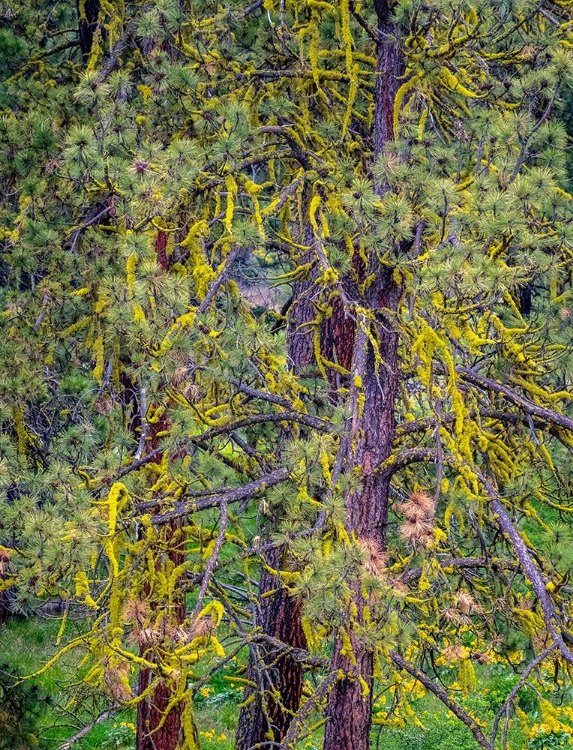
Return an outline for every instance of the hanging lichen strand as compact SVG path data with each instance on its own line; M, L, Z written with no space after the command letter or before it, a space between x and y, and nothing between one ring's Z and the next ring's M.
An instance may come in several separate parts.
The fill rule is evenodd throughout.
M214 673L237 656L237 683L245 679L267 742L287 750L310 735L328 749L368 749L372 729L420 723L415 702L428 690L469 728L478 746L496 750L509 729L532 741L538 729L519 705L519 690L528 680L535 683L539 712L547 726L571 728L570 708L558 698L570 683L569 515L571 511L571 199L565 179L566 135L554 116L573 79L570 3L498 2L368 3L297 0L207 4L197 1L79 3L79 11L14 1L6 54L0 51L1 307L0 358L1 483L0 512L0 590L9 592L13 608L29 611L43 598L59 596L64 614L53 662L75 648L81 653L85 687L127 708L148 702L148 724L139 728L140 747L153 740L158 750L193 750L200 745L192 698ZM298 600L306 649L285 645L257 628L258 580L263 574ZM479 715L467 696L478 688L488 661L519 674L495 717ZM315 675L301 706L282 694L263 642ZM279 290L279 303L260 310L249 295L252 278ZM308 355L302 368L288 358L285 336L300 336ZM88 623L79 637L70 627L70 612ZM563 682L550 696L548 672ZM140 673L147 679L144 691L134 689ZM305 318L292 311L304 302Z

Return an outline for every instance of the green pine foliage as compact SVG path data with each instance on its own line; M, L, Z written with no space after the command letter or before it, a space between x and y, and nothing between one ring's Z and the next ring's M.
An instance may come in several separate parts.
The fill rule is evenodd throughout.
M373 689L393 696L373 711L374 726L417 726L413 689L432 679L461 710L463 724L492 733L493 711L476 718L467 700L493 661L521 674L537 658L538 720L530 721L512 696L510 723L532 741L570 729L570 545L572 419L571 270L573 239L567 129L560 118L573 84L571 13L568 3L445 0L392 2L392 31L385 44L398 45L405 65L389 116L394 136L378 154L374 133L377 102L377 20L373 4L303 0L258 3L101 0L90 50L81 50L77 29L86 22L86 6L25 0L0 5L0 580L11 612L33 614L43 599L59 598L64 613L53 659L75 648L85 660L85 684L111 702L134 708L142 699L134 687L141 672L150 670L153 688L166 685L181 716L180 750L198 747L192 697L206 670L216 671L257 637L258 582L263 572L301 603L307 667L322 684L337 637L350 663L356 643L374 655ZM349 457L367 428L366 382L355 346L350 368L332 359L324 343L338 304L355 324L381 384L387 363L382 331L394 330L399 338L393 453L378 465L352 464ZM384 546L374 536L354 534L347 509L371 470L392 477ZM314 363L298 374L288 356L293 287L313 311L296 332L311 339ZM278 290L279 305L253 302L248 291L250 279ZM380 278L390 279L399 299L394 308L374 294ZM266 544L281 548L280 570L269 565ZM318 717L327 696L310 688ZM68 624L78 617L86 626L78 633Z

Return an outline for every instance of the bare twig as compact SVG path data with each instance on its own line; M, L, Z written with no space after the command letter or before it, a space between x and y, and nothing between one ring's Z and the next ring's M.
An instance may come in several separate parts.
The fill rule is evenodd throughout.
M137 462L142 458L149 429L149 424L146 417L147 411L146 391L145 387L141 387L139 392L140 400L140 419L141 429L138 447L135 456L135 461Z
M254 12L258 9L263 5L264 0L255 0L251 5L247 6L247 7L242 13L242 17L246 17Z
M107 720L111 716L118 711L118 706L112 706L99 715L97 718L87 724L59 747L59 750L69 750L70 747L88 734L94 726Z
M101 218L107 214L113 208L110 204L91 218L87 219L78 227L73 230L72 235L72 242L70 250L73 255L76 255L76 248L79 237L83 230L97 222Z
M296 714L290 724L288 731L279 746L279 750L291 750L295 745L297 739L302 730L304 722L310 714L322 700L326 698L338 678L338 674L336 671L329 674L311 696L307 700L303 706Z

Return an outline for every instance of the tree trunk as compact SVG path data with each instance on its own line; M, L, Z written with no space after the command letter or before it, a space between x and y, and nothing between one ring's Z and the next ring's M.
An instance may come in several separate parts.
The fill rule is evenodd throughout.
M302 695L303 675L301 664L286 655L280 655L280 648L262 642L251 650L247 675L248 680L255 683L258 687L246 687L244 694L245 702L255 695L253 700L241 708L235 742L236 750L248 750L268 741L280 742L284 738L293 716L299 708ZM301 604L292 598L277 579L267 571L263 571L259 585L259 596L268 595L261 602L259 625L262 633L295 648L306 648L306 640L302 629L300 612ZM269 567L281 566L278 549L268 557ZM270 597L267 593L278 588L277 592Z
M173 683L160 679L147 696L137 704L136 743L136 750L176 750L184 744L183 715L185 708L183 702L176 703L166 715L165 712L175 692ZM175 598L168 622L169 629L181 626L185 619L185 595L180 593ZM150 686L154 677L152 671L144 668L139 672L138 695L143 694ZM153 647L141 646L140 655L150 660L156 659ZM169 559L175 566L184 562L184 555L179 552L170 552ZM172 540L182 536L177 527L171 527L166 532Z
M11 615L11 610L10 606L13 595L11 588L7 588L0 591L0 625L3 625L7 622ZM0 545L0 585L7 580L10 574L10 554L6 547L2 549Z
M78 19L78 26L80 46L84 58L88 57L91 51L95 34L97 29L98 21L100 10L100 0L78 0L77 5Z
M301 664L287 655L280 656L277 648L264 642L251 649L247 677L259 687L246 687L244 694L245 702L254 697L240 712L235 744L236 750L248 750L269 740L279 742L284 738L293 717L300 707L303 685L303 672ZM301 622L301 603L290 596L276 577L263 568L259 585L259 597L260 607L258 624L262 633L295 648L306 648L306 641ZM313 334L308 328L301 328L302 324L313 319L315 315L309 293L310 283L306 281L294 284L292 305L287 326L287 348L288 366L295 374L314 363ZM279 571L283 566L281 549L275 549L267 555L268 566ZM269 521L272 529L281 520L275 517ZM281 444L290 438L286 433ZM276 589L276 593L269 597L269 592Z
M362 329L357 330L352 373L361 373L365 402L361 416L355 408L351 432L353 448L350 453L348 471L361 471L362 485L359 491L346 497L347 530L353 532L359 540L367 540L383 551L388 511L389 480L375 469L390 456L395 432L394 406L398 383L397 358L398 335L390 328L389 320L377 326L381 356L384 364L376 375L374 353ZM353 648L349 654L341 634L337 635L331 669L344 676L335 683L329 697L327 712L328 720L325 731L324 750L367 750L370 745L369 738L372 719L373 652L360 642L349 623L345 633ZM389 272L380 272L377 284L379 307L396 310L400 297L400 291ZM356 608L355 620L357 624L364 625L363 615L364 603L360 587L356 585L353 592L353 604Z
M351 370L356 328L354 318L346 314L344 305L339 297L334 297L331 302L332 312L321 328L320 335L320 341L321 355L327 360L335 362L347 370ZM347 378L334 369L328 368L329 391L331 400L335 404L341 387L348 387Z
M3 625L7 623L11 615L10 603L11 601L10 592L9 590L5 590L0 593L0 625ZM2 576L0 574L0 584L2 580Z
M376 280L369 291L366 304L376 315L374 326L382 362L377 369L373 349L363 329L359 327L355 336L351 373L362 382L363 407L355 395L352 403L351 446L347 472L361 474L362 485L359 491L350 493L346 499L347 529L359 539L366 539L381 550L385 549L389 493L389 480L375 470L391 455L395 432L395 402L399 379L398 366L398 336L391 316L399 307L401 289L394 279L391 269L382 268L372 256L367 273L376 273ZM337 635L331 669L341 675L329 695L325 733L324 750L369 750L372 719L373 678L373 653L353 632L350 611L345 633ZM378 45L374 137L374 157L379 157L393 139L394 102L404 71L402 52L395 40L398 30L388 19L389 11L385 0L375 0L381 41ZM363 625L364 600L359 584L354 587L352 607L356 624ZM343 634L349 639L353 652L344 647ZM380 195L384 192L384 185L376 187Z
M178 750L183 740L182 716L185 709L183 702L176 703L169 711L164 721L165 711L175 692L173 684L160 679L146 697L137 704L136 750ZM173 632L184 625L186 613L186 599L184 591L176 587L168 612L162 620L162 630ZM185 555L181 550L184 546L179 521L175 521L164 529L165 544L172 548L165 553L165 557L175 568L185 562ZM139 674L138 694L142 695L149 688L155 676L150 669L142 668ZM157 661L154 651L155 645L141 644L140 655L150 661ZM156 610L165 604L151 602L151 607ZM162 567L159 559L156 563L157 568ZM161 426L161 421L152 427ZM157 644L161 648L161 643Z
M136 750L176 750L180 745L182 729L182 707L178 704L170 710L163 724L159 730L156 729L164 716L165 710L173 696L173 687L161 682L155 686L149 699L145 699L138 703L137 714L137 725ZM143 669L140 674L139 685L140 691L148 688L151 682L152 676L149 670Z
M172 706L165 719L165 711L174 695L173 685L160 679L148 695L138 703L137 714L136 750L178 750L183 740L182 718L185 708L182 701ZM183 538L179 520L165 526L163 532L167 549L166 556L175 568L185 561ZM163 625L174 631L183 625L186 615L186 597L184 592L176 586L174 596L169 612L163 620ZM163 414L156 423L148 424L149 431L146 442L145 452L152 451L160 447L159 435L169 429L169 422ZM166 232L158 231L155 243L156 258L162 269L167 271L169 263L166 253L167 237ZM139 675L139 695L143 694L150 686L154 676L151 670L143 668ZM141 645L140 654L154 662L153 647ZM144 430L142 420L146 415L140 414L133 424ZM161 453L154 462L160 464L161 460ZM159 568L162 562L158 560L156 564Z

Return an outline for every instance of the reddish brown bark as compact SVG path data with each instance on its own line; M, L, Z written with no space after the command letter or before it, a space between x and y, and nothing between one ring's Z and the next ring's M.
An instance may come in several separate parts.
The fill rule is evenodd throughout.
M260 641L251 653L247 675L249 680L257 684L258 688L248 687L243 694L246 702L253 694L255 699L241 709L237 730L235 746L237 750L248 750L271 739L278 743L284 738L293 717L300 705L303 685L303 674L301 665L272 644ZM259 595L263 595L259 623L262 633L295 648L306 648L306 640L301 626L300 603L289 595L275 576L263 570L259 586ZM269 566L280 567L279 554L278 550L268 558ZM279 586L274 596L267 595ZM265 690L264 698L261 689Z
M316 312L312 303L311 294L311 281L301 281L293 284L293 301L289 313L287 324L287 365L289 370L296 374L300 374L315 363L312 329L307 324L316 317Z
M395 24L388 21L388 10L384 3L380 3L386 7L379 16L378 30L381 36L377 53L377 69L378 75L376 83L375 98L374 145L375 158L383 154L389 144L395 139L394 126L394 103L397 91L403 81L405 65L402 51L397 40L400 35L400 28Z
M182 716L184 708L183 703L178 703L165 714L168 705L173 696L173 685L159 679L149 694L138 704L137 715L136 750L177 750L182 739ZM165 560L157 559L156 564L158 570L167 560L175 567L181 565L185 560L183 539L179 521L175 521L164 527L162 531L168 551L165 555ZM174 631L184 623L186 615L186 600L184 591L176 587L174 597L167 614L161 622L165 631ZM145 452L154 451L160 447L159 435L165 432L169 426L168 417L164 414L156 422L149 424ZM158 263L165 271L169 264L166 253L167 243L167 234L159 230L155 243L155 250ZM143 694L157 678L149 669L141 669L139 676L138 694ZM141 646L140 654L151 661L155 661L153 646ZM151 602L152 610L165 605L160 602ZM143 429L140 417L132 423ZM154 462L160 464L162 457L160 452Z
M2 591L0 594L0 625L5 625L11 615L10 602L10 597L8 591ZM0 583L2 579L0 575Z
M151 698L143 700L138 704L137 717L137 729L136 746L137 750L176 750L180 743L181 737L181 708L177 706L171 709L160 729L156 730L164 716L165 710L173 696L173 687L160 681L153 690ZM143 670L140 675L139 685L140 691L148 688L151 683L152 676L149 670Z
M156 682L149 695L139 702L137 708L136 741L136 750L177 750L183 738L182 725L183 704L179 703L172 707L167 714L165 713L174 692L173 684L157 679L149 669L142 669L139 675L138 690L140 695L147 690L155 678ZM180 595L167 619L168 628L175 628L183 623L185 616L185 604L184 595ZM171 552L168 558L176 565L183 563L184 556L178 552ZM144 657L152 660L156 659L152 648L141 647L140 654ZM178 535L178 531L174 529L169 529L168 533L173 537Z
M166 232L160 230L157 234L155 242L155 248L156 258L160 267L164 270L168 269L169 265L169 260L167 253L168 236Z
M12 595L10 588L0 591L0 625L6 624L11 614L10 603ZM10 569L10 553L0 548L0 585L9 577Z
M162 724L166 709L173 696L173 686L161 680L157 682L150 694L138 703L137 716L136 750L176 750L182 738L181 720L183 711L183 703L178 703L170 710ZM185 558L183 551L184 545L179 521L175 521L164 528L163 533L170 548L164 557L175 566L181 565ZM162 622L165 631L173 631L184 623L186 614L185 594L176 587L176 592L169 608L169 612ZM159 445L158 433L166 429L168 425L166 418L162 416L157 422L151 425L148 450L155 450ZM154 677L150 669L141 669L139 676L138 694L143 694L150 686ZM141 646L140 654L151 661L156 661L153 647ZM152 609L155 610L163 604L151 602ZM156 566L160 569L162 561L157 559ZM156 462L162 461L160 455Z
M355 320L346 313L343 302L338 297L334 297L331 302L332 312L322 327L320 335L321 341L321 354L323 358L336 363L347 370L351 369L355 337ZM330 367L327 371L331 396L333 400L337 391L342 387L346 386L346 378Z
M398 337L392 316L398 309L401 293L390 269L382 267L371 257L368 272L376 274L376 280L370 289L365 303L376 315L375 332L383 365L376 367L373 347L359 328L354 339L352 371L361 373L365 403L362 411L355 409L352 426L352 449L348 459L348 472L361 474L362 485L359 491L350 493L346 498L347 526L357 537L371 540L384 550L389 500L389 481L375 469L390 456L395 433L395 402L399 378L398 367ZM324 750L369 750L372 721L373 669L373 651L360 641L350 625L347 631L354 652L350 656L343 647L341 635L337 636L331 668L341 675L329 695L325 733ZM389 20L389 9L385 0L375 0L379 33L374 135L375 158L381 156L396 135L393 131L394 101L405 69L402 52L396 40L398 29ZM364 602L360 587L355 585L353 599L358 624L363 625ZM378 185L378 193L384 193L384 185Z
M360 330L356 337L354 363L363 356L363 384L365 399L363 415L353 433L354 448L349 457L349 470L359 469L362 477L362 488L346 497L347 528L358 537L375 541L380 549L384 548L388 509L389 480L375 470L390 455L395 431L394 407L398 383L397 354L398 336L392 329L392 322L387 320L377 326L380 353L385 366L376 373L372 346L366 343ZM336 682L329 696L325 734L324 750L369 750L372 718L373 652L359 640L350 627L347 633L351 641L354 658L343 651L341 638L337 636L331 669L345 676ZM396 310L401 292L389 273L379 273L377 307ZM362 625L364 603L359 586L355 586L353 600L357 613L357 622Z

